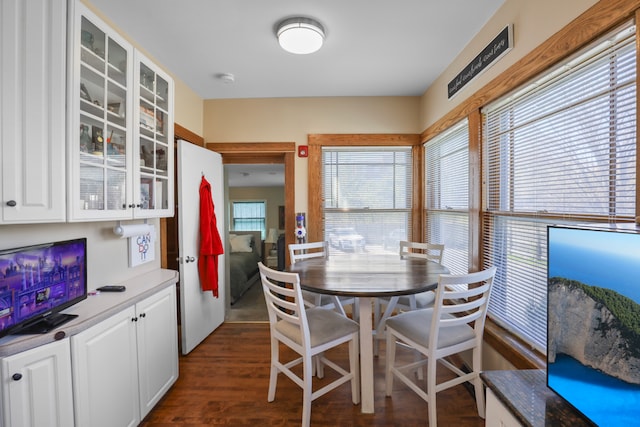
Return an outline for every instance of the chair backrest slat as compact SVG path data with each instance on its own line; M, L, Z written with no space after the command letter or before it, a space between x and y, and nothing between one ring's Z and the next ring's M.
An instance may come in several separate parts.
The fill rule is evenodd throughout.
M400 254L401 258L418 258L427 259L441 264L444 250L444 244L426 243L418 242L400 241L399 245L400 247Z
M295 264L296 261L312 258L317 258L321 257L324 258L328 257L328 243L325 241L319 241L321 242L316 242L292 244L289 245L290 259L292 264Z

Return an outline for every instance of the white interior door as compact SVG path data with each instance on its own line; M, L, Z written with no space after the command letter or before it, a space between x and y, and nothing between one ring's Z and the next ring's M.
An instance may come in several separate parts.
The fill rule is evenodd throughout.
M181 333L183 354L188 354L194 348L224 321L226 302L225 275L225 263L224 254L218 257L219 297L215 298L210 291L202 292L198 273L199 235L199 188L203 174L211 186L218 229L221 237L223 237L224 218L223 169L221 155L190 143L180 140L178 144L178 217L180 277Z

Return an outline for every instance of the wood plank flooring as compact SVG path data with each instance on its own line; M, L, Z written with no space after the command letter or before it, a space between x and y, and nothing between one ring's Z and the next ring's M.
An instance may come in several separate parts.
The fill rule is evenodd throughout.
M275 402L267 402L270 356L268 323L225 323L187 356L180 356L179 377L175 385L142 422L142 427L185 426L299 426L301 422L302 392L300 388L283 375L279 376ZM311 414L311 425L339 427L364 426L428 426L427 404L400 382L395 380L393 397L386 397L384 390L384 345L380 345L380 356L375 359L375 414L361 414L360 405L352 405L349 384L344 385L313 402ZM438 422L440 426L479 427L484 425L484 420L477 415L474 398L466 387L458 386L438 394ZM346 346L328 353L331 359L347 367L347 350ZM282 353L288 356L294 354L284 347ZM325 374L329 380L331 371L327 367ZM407 357L412 357L410 353L403 349Z

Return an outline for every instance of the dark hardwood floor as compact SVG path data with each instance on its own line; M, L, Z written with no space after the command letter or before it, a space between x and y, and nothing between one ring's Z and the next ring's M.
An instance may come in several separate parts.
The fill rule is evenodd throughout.
M299 426L301 422L302 393L300 388L283 375L279 376L275 402L267 402L270 355L268 323L225 323L187 356L181 356L179 377L175 385L142 422L142 427L181 426ZM381 345L380 356L375 359L375 414L361 414L360 405L351 404L350 385L346 384L312 402L311 426L404 426L428 426L427 404L400 382L395 380L393 397L386 397L384 390L384 345ZM466 387L458 386L438 394L438 422L440 426L479 427L484 425L484 420L477 415L474 398ZM346 346L328 353L329 357L347 367L347 350ZM326 368L325 376L330 379L331 369ZM282 348L283 354L292 355L290 350ZM413 357L408 351L402 350L406 357Z

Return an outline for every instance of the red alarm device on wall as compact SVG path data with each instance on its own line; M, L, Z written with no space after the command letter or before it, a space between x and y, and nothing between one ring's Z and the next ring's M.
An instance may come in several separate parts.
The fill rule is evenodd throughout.
M308 157L308 146L304 145L300 145L299 147L298 145L298 156L301 157Z

